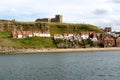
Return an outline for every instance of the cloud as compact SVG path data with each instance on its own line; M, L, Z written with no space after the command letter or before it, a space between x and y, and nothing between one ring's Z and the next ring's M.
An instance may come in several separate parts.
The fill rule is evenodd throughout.
M43 18L47 17L49 18L54 17L55 14L62 14L63 16L63 21L67 23L71 22L72 23L83 23L94 24L98 26L103 26L110 25L114 24L118 26L120 25L119 22L120 20L118 15L120 14L120 10L119 9L120 5L112 4L110 3L120 3L120 0L110 0L107 2L108 0L95 0L93 3L93 0L59 0L0 0L0 18L3 19L16 19L18 21L35 21L35 19L39 18Z
M120 21L119 23L120 19L120 16L118 15L109 15L105 17L104 18L99 20L99 23L97 20L96 25L98 25L103 28L108 26L112 27L113 31L120 31Z
M118 15L110 15L108 18L109 21L110 19L109 24L114 25L120 26L120 21L119 23L120 19L120 16Z
M96 9L94 12L94 14L99 15L108 14L110 12L108 10L104 9Z
M108 0L108 2L120 4L120 0Z
M99 15L105 15L111 13L113 10L111 6L105 5L101 5L100 7L96 8L93 12L94 14Z

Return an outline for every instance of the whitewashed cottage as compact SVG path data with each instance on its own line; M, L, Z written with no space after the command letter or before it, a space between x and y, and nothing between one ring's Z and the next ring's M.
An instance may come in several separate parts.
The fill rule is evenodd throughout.
M17 38L23 38L22 32L21 31L17 31Z
M61 34L54 34L54 39L63 39L63 35Z
M89 32L81 32L80 35L81 33L81 38L84 39L88 39L89 37Z

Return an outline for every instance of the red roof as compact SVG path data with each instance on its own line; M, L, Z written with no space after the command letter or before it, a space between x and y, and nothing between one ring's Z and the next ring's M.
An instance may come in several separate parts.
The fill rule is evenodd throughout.
M96 34L96 32L89 32L89 34Z
M111 38L105 38L102 40L107 41L113 41L115 39Z
M84 35L89 34L89 32L82 32L80 33Z
M41 31L37 30L35 31L33 32L35 33L41 33Z
M42 33L46 34L50 34L50 32L48 31L46 31Z
M22 31L22 34L25 35L26 33L26 31Z
M96 34L96 32L81 32L81 34L86 34L84 35L89 34Z
M27 34L32 34L32 31L26 31Z
M58 37L62 36L62 34L54 34L54 37Z
M22 32L21 31L17 31L18 36L19 35L22 35Z
M16 31L12 31L12 35L15 36L17 36L17 32Z
M68 33L64 33L63 36L68 36Z

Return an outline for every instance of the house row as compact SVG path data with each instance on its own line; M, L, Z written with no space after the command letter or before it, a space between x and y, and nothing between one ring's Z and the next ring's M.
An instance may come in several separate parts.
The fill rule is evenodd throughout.
M50 37L51 36L49 31L42 32L37 30L35 31L25 31L19 30L21 31L12 31L12 37L15 38L21 38L34 37Z
M106 47L119 46L120 46L120 37L117 36L117 37L107 33L102 33L88 32L82 32L78 34L65 33L63 34L56 34L54 35L54 39L59 39L68 40L72 41L77 40L81 41L83 39L88 39L88 38L92 40L93 42L97 42L96 41L103 44L105 48Z
M83 39L88 39L89 38L94 41L97 41L97 33L93 32L83 32L76 34L68 33L58 34L54 34L54 39L60 39L67 40L71 40L72 41L77 40L81 41Z
M116 47L120 47L120 37L108 38L109 37L105 38L104 38L102 42L104 45L104 47L114 47L112 46Z
M116 46L116 47L120 46L120 33L118 32L114 32L116 31L112 32L112 28L110 27L104 27L106 28L102 30L106 33L102 33L100 36L100 40L101 38L103 45L104 43L104 47Z

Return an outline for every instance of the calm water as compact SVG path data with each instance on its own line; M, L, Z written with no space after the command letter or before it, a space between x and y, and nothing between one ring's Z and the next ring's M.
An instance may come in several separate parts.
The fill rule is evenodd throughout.
M87 52L63 53L59 54L55 53L38 54L34 54L8 55L0 55L0 80L120 80L120 51L114 51L110 52Z

